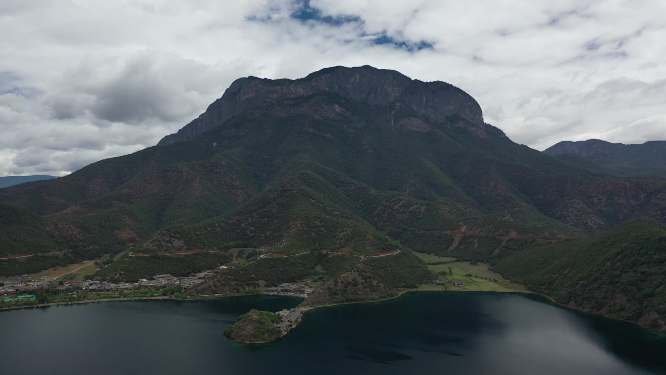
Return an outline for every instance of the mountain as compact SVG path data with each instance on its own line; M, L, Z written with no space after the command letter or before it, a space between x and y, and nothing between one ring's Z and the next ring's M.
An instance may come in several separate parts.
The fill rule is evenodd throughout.
M560 142L543 151L544 153L598 172L607 173L623 177L655 177L666 178L666 141L651 141L641 144L629 144L613 143L596 139L576 142L566 141Z
M511 141L501 130L484 122L479 104L464 91L442 82L419 82L396 72L367 67L353 68L333 67L296 80L268 80L249 77L237 80L203 115L157 145L130 155L103 160L59 179L22 184L0 190L0 202L38 215L48 232L74 245L82 258L132 249L143 253L226 248L239 244L285 254L322 249L365 256L405 248L474 260L498 259L515 250L605 230L627 220L644 217L666 222L666 181L646 178L615 178L549 156Z
M666 274L663 269L666 259L666 225L650 219L641 219L623 223L606 232L583 238L572 239L532 249L515 252L498 263L494 269L515 281L526 284L531 290L549 296L559 303L578 309L633 322L651 330L666 332Z
M238 79L227 89L222 97L209 106L206 112L174 134L165 137L157 144L166 145L181 141L194 139L208 129L219 126L235 115L276 104L281 101L307 97L323 93L329 93L351 101L372 106L386 106L398 103L434 121L443 121L454 114L463 117L482 131L485 127L480 106L473 98L459 88L443 82L424 82L410 79L398 72L390 70L381 70L368 66L351 69L340 67L327 68L311 74L304 78L295 80L274 80L251 77Z
M666 180L655 178L621 178L608 173L608 165L569 152L558 158L512 142L501 130L484 122L479 104L465 92L447 83L415 81L397 72L366 67L333 67L296 80L270 80L251 77L238 79L201 116L157 145L129 155L99 161L62 178L21 184L0 189L0 257L0 275L34 272L58 264L132 251L95 276L134 281L163 266L179 274L240 258L244 263L193 289L195 294L230 293L312 277L326 282L307 300L309 305L372 300L393 296L400 290L432 280L433 275L411 250L491 263L500 272L566 305L638 322L644 326L662 330L660 300L651 293L660 293L661 229L666 221ZM639 157L611 163L633 163Z
M24 183L52 179L56 178L55 176L41 175L33 175L31 176L12 176L0 177L0 188L3 188Z

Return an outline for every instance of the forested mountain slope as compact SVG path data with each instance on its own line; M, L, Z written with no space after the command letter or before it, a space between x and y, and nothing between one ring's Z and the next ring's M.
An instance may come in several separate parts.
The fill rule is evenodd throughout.
M559 303L585 311L596 313L637 323L649 329L666 332L666 225L650 219L641 219L623 223L606 232L587 237L572 239L532 249L515 252L498 263L494 269L514 281L526 284L532 290L549 296Z
M357 252L374 253L397 246L396 240L413 249L480 259L502 255L513 250L558 239L599 232L630 219L646 216L666 222L666 181L640 178L619 179L562 161L511 141L498 129L483 122L479 105L462 90L441 82L419 82L398 73L369 67L353 68L328 68L299 80L240 79L197 120L180 133L185 140L170 144L174 139L130 155L100 161L62 178L19 185L0 190L0 201L41 216L48 231L80 245L92 253L122 251L132 242L144 251L213 248L235 241L287 251L309 248L352 249Z

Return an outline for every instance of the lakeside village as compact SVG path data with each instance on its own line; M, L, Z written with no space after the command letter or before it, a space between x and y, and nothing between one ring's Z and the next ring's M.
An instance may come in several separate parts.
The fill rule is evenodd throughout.
M37 304L79 302L86 300L102 299L124 299L121 297L138 298L178 295L214 276L217 269L204 271L184 277L176 277L169 274L155 275L152 280L142 279L135 283L126 282L116 283L108 281L64 281L42 279L36 280L29 275L0 280L0 302L6 307L31 306ZM316 288L308 285L287 283L283 283L276 287L263 287L253 290L252 294L280 295L307 298ZM37 295L40 291L44 292L41 297Z
M282 335L286 335L291 329L296 327L300 323L302 316L302 310L297 308L289 310L283 310L277 313L280 318L280 322L275 324L275 327L281 329Z

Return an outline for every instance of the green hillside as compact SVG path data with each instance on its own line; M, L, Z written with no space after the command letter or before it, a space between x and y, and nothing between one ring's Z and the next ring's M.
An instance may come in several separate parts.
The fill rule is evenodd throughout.
M583 238L572 239L541 247L515 252L499 262L493 269L514 281L526 284L530 290L549 296L559 303L579 309L637 323L649 329L666 332L666 248L666 225L646 218L621 224L606 232Z
M666 180L637 178L621 179L555 158L511 141L501 130L483 122L480 106L465 92L443 82L417 82L396 72L373 69L333 67L299 80L274 81L251 78L237 80L207 111L165 142L135 153L94 163L65 177L0 189L0 202L29 212L44 225L43 235L62 239L59 243L81 259L130 250L139 255L180 250L221 251L233 246L260 248L269 253L289 255L306 264L283 264L284 274L264 270L263 262L251 262L249 275L237 270L221 278L211 289L228 291L262 281L283 282L308 276L343 278L362 286L353 293L331 294L322 299L384 297L399 288L430 277L424 265L399 255L402 265L391 265L389 275L375 290L363 279L382 279L366 261L353 272L353 261L330 270L327 265L297 254L330 250L355 259L397 249L407 249L495 264L517 251L606 230L625 221L645 216L666 222ZM182 273L193 267L175 267L173 259L156 256L108 267L107 277L134 279L153 269L151 262ZM29 252L40 253L44 248L33 247ZM400 267L413 270L401 276Z
M3 204L0 204L0 256L42 253L60 250L64 247L59 237L54 233L47 231L42 219L38 216L21 209Z
M236 342L248 344L257 343L265 343L277 340L282 336L281 330L274 325L280 322L280 317L275 313L264 311L260 311L253 309L248 312L238 317L237 322L233 325L229 326L225 329L224 334Z
M101 161L61 179L7 189L0 192L0 198L44 215L55 231L88 247L115 253L124 250L126 243L151 240L146 246L161 249L166 242L184 243L186 248L215 247L230 241L244 241L271 246L285 237L292 249L315 246L339 248L352 246L381 249L388 240L379 230L423 251L445 251L455 237L442 231L459 229L468 220L484 223L480 233L495 238L510 230L507 220L526 234L549 237L577 235L580 231L547 218L558 191L547 192L546 204L531 201L524 193L539 187L567 187L560 183L545 183L541 180L560 179L573 184L575 180L595 177L590 172L553 159L526 147L515 144L498 131L482 137L471 131L473 125L456 116L445 122L434 123L407 109L393 110L364 106L330 94L322 94L277 105L284 114L276 116L274 106L257 113L240 115L190 141L150 148L128 156ZM303 106L339 108L332 119L301 115ZM393 116L393 122L415 122L432 130L425 132L390 125L388 116ZM414 238L411 228L437 238L428 245ZM346 233L341 240L329 227ZM240 230L250 223L257 231Z

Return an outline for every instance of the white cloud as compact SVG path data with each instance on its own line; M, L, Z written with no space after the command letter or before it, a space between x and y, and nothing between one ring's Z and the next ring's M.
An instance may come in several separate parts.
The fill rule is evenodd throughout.
M659 114L638 120L627 125L602 133L598 138L602 138L611 142L626 143L637 144L655 140L666 141L666 114Z
M90 2L71 0L54 0L39 2L6 0L0 4L0 33L6 36L0 43L0 174L65 173L102 158L120 155L155 144L162 136L174 132L202 112L237 77L252 75L270 78L298 78L323 67L369 65L398 70L416 79L448 81L473 95L483 107L487 121L503 129L514 140L542 150L559 141L593 138L629 143L665 138L666 116L661 100L666 93L666 3L660 1L586 0L545 1L489 0L471 2L423 0L332 0L172 1L130 0L115 2Z
M87 57L74 67L66 70L63 76L44 98L45 104L52 108L54 117L63 120L80 117L88 113L102 121L134 124L153 119L168 123L180 120L195 113L200 109L200 102L211 101L236 77L248 74L251 64L244 65L240 62L217 68L186 59L171 53L144 50L136 52L124 58L97 58Z

